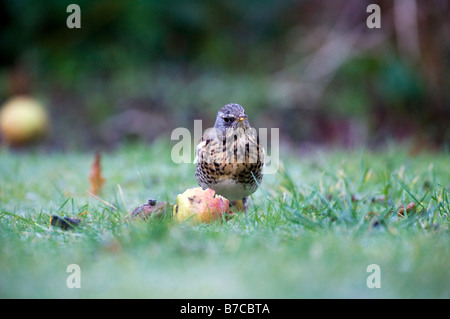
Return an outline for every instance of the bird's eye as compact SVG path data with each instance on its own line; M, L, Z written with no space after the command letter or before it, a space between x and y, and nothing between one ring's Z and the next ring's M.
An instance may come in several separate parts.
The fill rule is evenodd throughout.
M228 123L232 121L233 119L229 117L225 117L223 118L224 122Z

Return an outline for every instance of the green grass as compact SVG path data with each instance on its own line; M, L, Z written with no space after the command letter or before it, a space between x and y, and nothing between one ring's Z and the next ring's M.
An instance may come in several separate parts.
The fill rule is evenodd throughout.
M248 216L240 215L225 223L194 226L176 223L170 217L142 222L129 222L124 218L127 213L150 198L174 202L178 193L196 185L193 164L175 165L170 158L170 145L159 142L150 145L129 145L110 153L103 153L102 164L106 183L100 197L116 209L87 195L89 184L88 177L94 154L73 152L48 154L38 151L14 153L5 149L0 149L0 298L253 298L450 298L449 196L450 170L448 153L421 154L412 158L403 148L393 145L387 150L376 152L365 150L347 151L331 150L298 156L284 152L278 174L265 176L261 188L252 196ZM73 231L66 231L50 226L49 217L54 215L84 218L82 224ZM81 268L81 289L68 289L66 267L75 263ZM381 288L368 288L366 284L369 264L379 264L381 271ZM416 210L402 219L397 216L398 207L412 202L416 204ZM369 213L377 215L377 221L366 217Z

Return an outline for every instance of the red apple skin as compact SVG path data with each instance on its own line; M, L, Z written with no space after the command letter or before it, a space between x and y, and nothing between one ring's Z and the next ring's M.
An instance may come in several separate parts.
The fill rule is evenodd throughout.
M210 189L203 190L200 186L195 188L187 189L184 193L177 196L177 200L173 210L173 218L177 221L182 222L188 220L193 224L210 223L222 219L223 213L229 214L229 201L225 198L219 195L216 195L214 190Z

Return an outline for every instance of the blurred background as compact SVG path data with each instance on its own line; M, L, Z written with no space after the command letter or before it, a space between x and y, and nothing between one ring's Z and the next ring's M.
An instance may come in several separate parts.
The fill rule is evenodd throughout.
M14 96L25 94L41 102L50 114L49 134L38 146L56 150L112 148L127 141L152 141L159 138L169 140L171 131L177 127L193 128L193 119L203 119L203 130L213 125L217 111L222 105L233 102L243 105L254 127L280 128L281 143L293 149L306 150L312 146L356 147L363 145L376 148L392 141L409 142L413 152L449 146L450 136L450 2L446 0L327 1L247 0L210 1L48 0L0 0L0 103L4 104ZM369 29L365 23L369 15L365 10L371 2L381 7L381 29ZM65 23L71 12L65 12L71 2L81 7L81 29L69 29Z

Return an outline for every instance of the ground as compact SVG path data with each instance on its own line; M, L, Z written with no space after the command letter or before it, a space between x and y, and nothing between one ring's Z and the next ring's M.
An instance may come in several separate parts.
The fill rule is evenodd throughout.
M174 164L170 157L171 145L157 140L152 144L127 145L102 154L101 165L105 184L97 199L89 195L89 172L94 159L94 153L72 151L48 153L41 151L12 151L5 148L0 150L0 298L317 298L450 298L449 193L450 175L447 152L410 155L405 147L393 144L383 150L319 150L301 154L282 149L281 164L277 174L266 175L259 190L252 195L247 216L240 214L226 222L195 226L177 223L169 216L144 222L128 220L125 215L150 198L174 203L178 194L195 185L194 164ZM50 215L66 216L83 219L79 226L69 231L50 225ZM79 265L81 288L68 288L68 265ZM379 265L379 288L369 288L367 282L372 273L367 267L372 264ZM399 216L400 207L411 203L414 208Z

